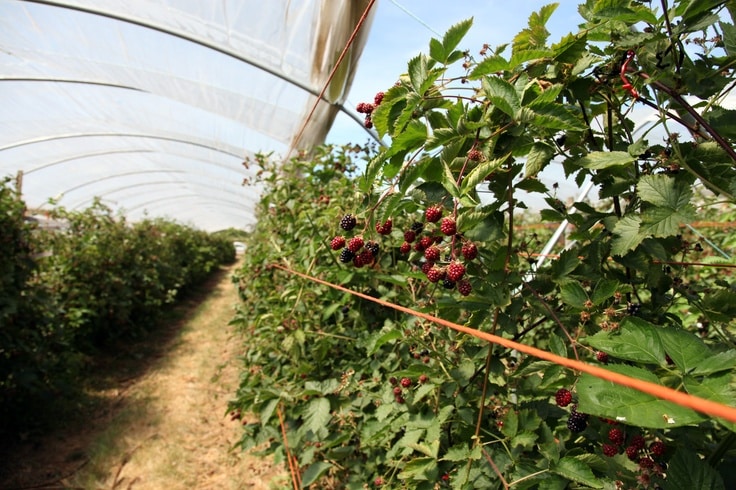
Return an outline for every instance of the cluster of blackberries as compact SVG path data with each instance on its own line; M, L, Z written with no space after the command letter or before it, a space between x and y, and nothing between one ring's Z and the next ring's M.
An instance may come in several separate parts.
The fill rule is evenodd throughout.
M356 111L363 114L366 114L364 123L365 127L369 129L373 127L372 118L372 113L375 108L380 104L384 96L384 92L378 92L374 97L374 102L372 103L361 102L356 105Z
M337 235L331 241L330 246L332 250L340 250L339 260L343 263L352 263L355 267L360 267L373 264L378 256L380 251L380 247L378 243L371 240L366 243L361 235L354 236L348 240L342 235ZM340 221L340 227L346 231L350 231L354 229L357 224L357 218L351 214L345 214ZM391 227L391 219L380 225L382 234L390 233Z
M442 245L446 238L451 238L450 247L454 246L456 237L463 241L463 238L456 235L457 231L456 221L451 217L442 217L443 210L440 205L435 204L426 208L424 214L424 222L414 222L409 229L404 231L404 241L400 247L400 252L407 255L413 250L421 254L424 260L421 264L421 269L429 281L433 283L439 283L446 289L457 289L462 295L467 296L472 292L472 284L464 279L466 268L465 264L454 259L455 249L448 252L443 259L448 264L444 265L437 264L442 260L443 249L448 248ZM460 252L466 262L477 258L478 249L474 243L464 240Z

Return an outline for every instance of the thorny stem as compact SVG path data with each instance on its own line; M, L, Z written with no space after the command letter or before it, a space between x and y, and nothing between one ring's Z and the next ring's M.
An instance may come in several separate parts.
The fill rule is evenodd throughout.
M496 474L499 478L505 490L509 490L510 486L503 476L499 469L495 463L490 456L490 454L483 447L483 453Z
M493 344L491 344L487 355L485 365L483 370L484 374L484 378L478 416L476 426L474 437L475 445L480 444L480 434L487 394L490 367L493 355ZM493 325L491 331L494 335L498 324L500 308L496 307L494 311ZM470 473L470 466L473 460L468 460L468 476ZM499 473L499 477L503 480L503 476Z

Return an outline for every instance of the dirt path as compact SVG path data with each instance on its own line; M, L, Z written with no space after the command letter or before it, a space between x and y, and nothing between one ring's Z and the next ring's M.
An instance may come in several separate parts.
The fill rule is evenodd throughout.
M162 342L158 354L145 370L131 380L122 374L117 382L106 385L98 394L113 401L107 408L94 414L82 432L50 435L33 449L25 448L27 459L21 463L27 471L43 473L47 478L56 473L59 486L38 488L121 489L147 490L206 489L245 489L264 490L288 486L284 470L271 462L231 449L240 435L239 423L226 416L227 405L239 383L241 342L229 324L238 295L230 281L231 268L218 275L212 282L210 291L201 302L194 301L184 313L187 317L177 326L173 326L167 339L149 338L146 342ZM48 458L65 464L64 468L49 466Z

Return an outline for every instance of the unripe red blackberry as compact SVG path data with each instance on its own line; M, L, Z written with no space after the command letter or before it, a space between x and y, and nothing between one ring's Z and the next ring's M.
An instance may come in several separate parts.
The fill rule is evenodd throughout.
M403 254L408 254L411 250L411 244L407 242L404 242L400 247L400 252Z
M353 259L353 264L356 268L360 268L365 265L363 254L362 253L360 254L355 254L354 258Z
M468 281L462 280L457 283L457 287L460 294L464 296L468 296L472 291L472 286Z
M404 240L408 243L413 243L416 238L416 232L412 230L408 230L404 232Z
M637 435L632 438L630 442L630 446L636 447L639 450L643 449L646 445L644 437L640 435Z
M462 247L461 252L463 256L466 260L472 260L476 258L478 250L476 245L472 242L468 241L468 242L463 243Z
M482 158L482 154L478 149L474 148L467 152L467 158L472 161L480 161Z
M608 457L612 457L616 455L618 453L618 449L617 446L609 444L603 444L602 447L603 454Z
M384 92L380 91L374 95L374 102L375 106L379 106L382 101L385 95Z
M362 237L361 236L357 236L350 239L347 244L347 248L354 253L359 251L364 245L364 241Z
M447 275L450 280L456 282L462 278L465 273L465 269L464 265L458 262L451 262L447 267Z
M429 271L435 265L434 262L429 261L425 261L424 263L423 261L421 268L422 272L426 275Z
M357 219L351 214L346 214L341 220L340 224L341 228L347 231L351 230L355 227L357 223Z
M606 352L600 351L599 350L596 354L596 359L600 362L604 364L608 364L609 356Z
M402 393L402 388L398 386L397 386L393 388L393 392L395 396L403 394Z
M383 224L379 223L376 223L375 228L377 232L381 235L388 235L391 233L392 229L392 221L389 217Z
M622 445L625 439L625 436L622 430L617 428L611 428L608 433L608 440L617 445Z
M428 261L432 261L437 262L440 258L440 249L435 246L431 246L424 251L424 256Z
M370 116L366 116L364 121L364 125L367 129L371 129L373 126L372 120Z
M428 376L426 374L422 374L421 376L420 374L418 381L420 382L418 383L425 384L428 380L429 379Z
M649 451L654 455L659 457L665 454L666 448L665 444L659 441L655 441L650 444Z
M384 483L384 479L383 481L382 477L377 477L376 479L375 477L374 484L376 486L382 486Z
M403 377L400 382L401 386L405 388L409 388L412 384L412 380L410 378L406 377Z
M442 270L435 266L429 270L426 274L427 277L430 282L435 283L439 281L442 277Z
M442 215L442 208L437 205L432 205L425 210L425 219L429 222L438 222Z
M336 251L342 249L345 245L346 241L344 236L336 236L332 239L331 244L331 249Z
M565 388L561 388L556 392L555 397L556 404L561 407L565 407L569 405L572 401L572 394L569 390Z
M629 460L634 461L638 459L639 448L629 445L631 446L629 446L625 448L625 452Z
M369 265L375 262L375 256L371 250L364 249L361 253L357 255L362 263L362 265Z
M639 459L638 463L641 469L648 469L653 468L654 464L653 460L647 457L643 457Z
M426 249L431 246L433 242L432 238L427 236L423 236L417 243L421 248L422 251Z
M456 224L455 219L448 217L442 219L440 227L441 232L445 235L450 236L455 235L456 231Z

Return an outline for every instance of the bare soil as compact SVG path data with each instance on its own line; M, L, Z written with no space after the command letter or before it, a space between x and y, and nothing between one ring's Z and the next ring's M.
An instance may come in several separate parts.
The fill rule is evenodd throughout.
M217 489L247 489L260 490L288 488L287 473L282 466L234 448L240 436L240 421L231 419L227 413L227 404L237 390L244 342L229 324L238 297L230 278L233 266L222 270L202 287L202 292L189 298L178 310L179 320L173 320L140 342L120 346L110 355L97 360L84 397L71 407L66 405L57 409L65 420L57 420L51 428L21 434L20 441L5 441L0 449L0 489L132 489L136 490ZM53 402L47 408L52 414L55 409Z

